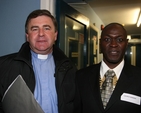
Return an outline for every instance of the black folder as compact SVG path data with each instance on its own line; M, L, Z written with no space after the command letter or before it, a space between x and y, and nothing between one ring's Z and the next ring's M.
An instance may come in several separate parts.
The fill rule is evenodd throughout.
M6 91L3 97L2 102L2 106L3 108L5 113L44 113L42 109L34 97L34 96L26 84L21 75L19 75L11 84Z

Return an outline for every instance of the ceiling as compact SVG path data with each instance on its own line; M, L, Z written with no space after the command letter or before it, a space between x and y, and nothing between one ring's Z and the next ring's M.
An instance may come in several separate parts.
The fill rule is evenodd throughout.
M80 7L84 8L85 6L88 7L88 6L92 8L97 15L98 15L105 25L106 25L112 22L117 22L123 24L125 28L126 29L128 34L133 35L139 35L141 38L141 24L140 27L137 27L136 24L141 7L141 0L63 0L66 2L71 4L71 6L73 6L72 4L74 4Z

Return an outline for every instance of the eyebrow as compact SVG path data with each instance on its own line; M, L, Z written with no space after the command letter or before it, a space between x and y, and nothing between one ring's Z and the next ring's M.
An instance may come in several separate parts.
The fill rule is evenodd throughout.
M49 25L43 25L43 27L47 27L51 28L51 26Z
M32 26L31 29L36 28L38 28L38 26Z
M116 37L120 37L125 35L122 34L118 34L120 35L116 35ZM109 36L110 37L112 35L107 34L104 36Z
M49 25L43 25L43 27L47 27L51 28L51 26ZM31 29L36 28L40 28L37 26L32 26Z

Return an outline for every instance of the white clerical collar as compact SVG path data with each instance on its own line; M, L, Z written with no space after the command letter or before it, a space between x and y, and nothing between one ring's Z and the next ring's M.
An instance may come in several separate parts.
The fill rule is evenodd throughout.
M45 55L37 54L37 58L40 59L47 59L48 57L48 55Z

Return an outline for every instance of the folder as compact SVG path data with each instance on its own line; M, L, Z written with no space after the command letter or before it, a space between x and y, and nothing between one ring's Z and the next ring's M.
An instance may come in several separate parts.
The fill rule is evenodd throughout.
M33 93L30 90L23 79L21 75L18 75L17 77L11 84L6 91L2 99L2 106L5 113L44 113L42 109L34 97Z

